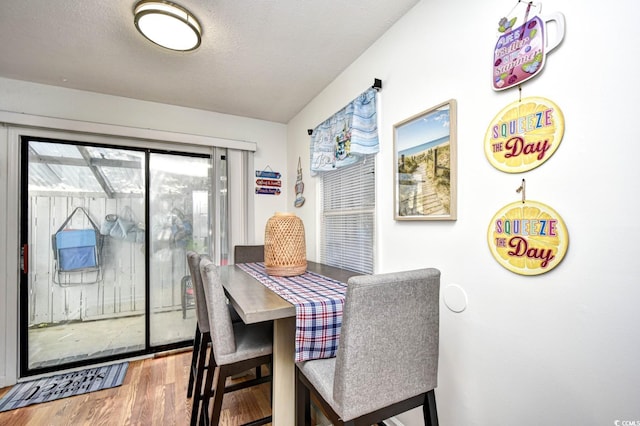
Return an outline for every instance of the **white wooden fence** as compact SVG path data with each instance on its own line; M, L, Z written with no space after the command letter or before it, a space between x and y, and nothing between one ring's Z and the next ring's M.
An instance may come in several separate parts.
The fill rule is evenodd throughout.
M144 210L142 198L118 198L110 199L102 197L91 198L67 196L47 196L37 195L30 198L29 210L30 214L29 233L30 237L28 293L29 303L29 326L79 320L92 320L145 313L145 264L147 260L144 243L128 242L105 236L103 240L101 267L102 278L97 283L65 285L71 282L93 281L96 273L63 273L63 286L54 281L55 265L52 243L52 237L76 207L83 207L100 228L106 214L118 214L129 206L138 221L144 222ZM150 260L150 292L152 312L181 309L181 280L188 272L185 253L188 246L160 246L152 242ZM83 214L76 214L66 228L88 229L92 226ZM185 204L177 198L170 203ZM185 206L179 205L183 212Z

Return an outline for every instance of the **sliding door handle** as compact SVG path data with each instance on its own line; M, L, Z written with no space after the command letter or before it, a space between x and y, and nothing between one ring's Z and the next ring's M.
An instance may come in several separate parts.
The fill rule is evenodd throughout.
M21 248L20 258L21 264L21 268L24 274L28 274L28 267L29 257L28 248L28 244L24 244Z

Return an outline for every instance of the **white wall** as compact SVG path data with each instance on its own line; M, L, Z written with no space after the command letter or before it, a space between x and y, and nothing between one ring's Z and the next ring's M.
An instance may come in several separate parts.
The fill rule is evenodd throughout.
M69 89L0 78L0 110L96 123L101 123L138 128L208 136L218 138L255 142L257 146L254 159L255 169L262 169L269 165L272 169L283 172L283 187L287 187L285 170L286 164L286 151L284 147L286 139L286 128L283 124L193 109ZM264 226L268 218L276 211L285 209L285 199L281 196L255 196L255 238L257 243L262 243L264 236Z
M640 3L624 0L611 7L603 3L558 0L544 5L543 13L562 12L566 18L566 40L548 56L543 73L523 85L522 96L544 96L557 103L564 113L566 129L562 143L551 159L534 171L513 175L495 170L483 156L484 132L498 111L518 98L518 89L494 93L490 84L493 49L498 19L509 12L514 3L494 0L479 2L421 1L288 124L288 178L294 182L298 156L303 160L306 204L295 212L303 218L311 244L315 235L316 179L310 178L307 127L311 129L372 84L373 78L381 78L384 86L379 96L381 151L377 157L377 272L434 266L442 270L442 288L458 283L468 294L468 310L456 315L441 303L439 384L436 393L441 425L614 425L614 420L640 420L640 308L640 274L635 263L640 231L639 220L640 143L636 126L640 85L637 78L639 29L634 20L640 13ZM458 100L458 220L454 222L397 222L393 220L393 124L452 97ZM566 222L570 236L570 248L563 262L551 272L535 277L520 276L503 269L491 256L485 238L490 219L499 208L520 198L515 191L524 177L527 181L527 197L554 207ZM398 417L406 426L423 424L418 409ZM317 255L314 248L308 251L312 259Z
M254 159L254 167L261 170L268 165L274 170L284 172L286 165L286 126L282 124L136 100L0 78L0 110L10 112L80 121L87 123L98 123L129 127L173 132L255 142L257 146ZM17 243L8 245L7 240L17 241L17 230L6 228L7 216L16 217L11 212L3 211L0 216L0 277L0 337L0 387L11 384L15 374L15 355L17 351L17 321L15 317L17 310L17 283L15 279L7 280L4 276L17 275L17 264L4 264L8 254L17 252ZM251 243L260 243L264 242L264 227L267 220L275 211L285 210L285 196L255 196L254 234ZM0 126L0 204L5 211L8 195L17 193L16 182L7 179L7 162L18 160L10 157L6 130ZM283 178L283 187L288 188L286 174Z

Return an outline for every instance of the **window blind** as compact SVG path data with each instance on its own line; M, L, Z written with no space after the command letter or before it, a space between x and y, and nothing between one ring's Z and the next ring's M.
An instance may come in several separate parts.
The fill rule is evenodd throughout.
M321 173L322 182L321 245L320 250L321 262L333 266L364 273L373 273L375 222L375 154L365 156L365 160L330 172Z

